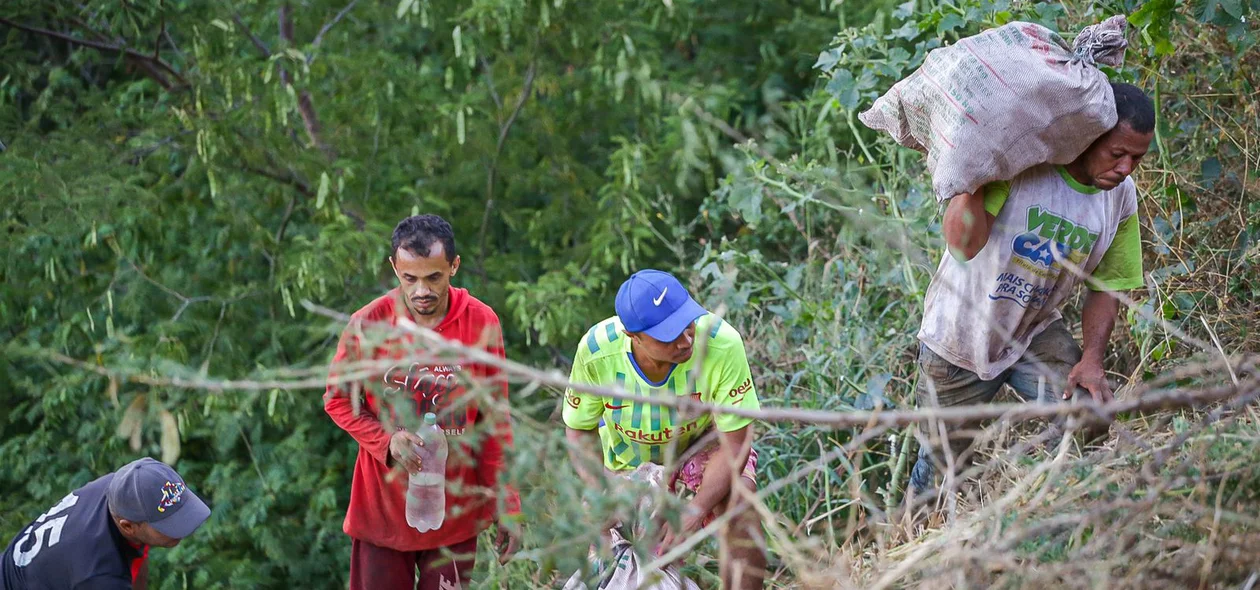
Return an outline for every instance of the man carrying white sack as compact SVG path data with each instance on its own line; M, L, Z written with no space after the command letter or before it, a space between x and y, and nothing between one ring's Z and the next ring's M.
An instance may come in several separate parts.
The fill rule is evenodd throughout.
M1136 169L1153 139L1155 116L1152 100L1141 90L1129 84L1112 83L1118 122L1068 166L1037 165L1010 181L992 182L973 194L962 193L948 200L942 229L949 252L943 258L927 292L920 338L917 396L920 407L944 407L992 402L1003 385L1010 385L1023 400L1047 404L1088 394L1098 404L1113 398L1101 363L1120 307L1112 293L1144 286L1135 184L1129 176ZM938 431L930 431L910 477L911 487L919 492L932 489L935 471L947 464ZM1059 309L1082 281L1089 289L1082 311L1083 351L1066 328ZM972 439L960 432L947 432L955 472L960 471Z

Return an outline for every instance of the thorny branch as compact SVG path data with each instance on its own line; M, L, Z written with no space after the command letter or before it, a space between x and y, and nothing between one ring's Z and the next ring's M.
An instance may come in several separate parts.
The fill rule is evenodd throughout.
M736 415L770 422L794 422L839 428L904 426L919 423L970 424L992 420L1012 423L1060 417L1073 417L1082 425L1111 423L1121 414L1200 406L1242 396L1253 396L1260 392L1260 355L1237 357L1234 365L1241 377L1239 382L1193 390L1178 388L1160 391L1144 385L1134 390L1132 397L1098 405L1092 402L1052 404L1013 403L887 411L882 410L842 412L765 407L754 410L697 402L688 397L635 395L614 387L573 384L557 372L546 372L512 361L502 359L482 349L448 341L432 331L414 326L400 325L400 329L416 337L429 348L425 355L411 355L408 360L429 361L457 354L462 360L498 368L505 376L522 381L563 389L575 387L593 394L620 400L645 402L697 415L704 413ZM347 363L338 377L332 380L317 376L297 379L225 380L194 377L156 377L113 370L80 361L52 351L44 356L97 373L149 384L212 391L322 388L331 383L352 383L374 378L401 361L393 359ZM309 311L345 322L351 321L347 315L305 301L301 304ZM1200 369L1217 367L1220 361L1200 365Z
M878 559L895 559L878 570L881 579L856 582L857 587L889 587L917 575L931 576L953 567L982 568L1015 552L1014 540L1071 534L1073 528L1140 526L1152 511L1167 511L1153 498L1163 498L1199 480L1183 474L1196 463L1183 460L1178 472L1168 474L1160 469L1175 458L1174 452L1191 443L1196 430L1189 430L1167 443L1136 454L1122 435L1109 454L1093 454L1079 461L1067 458L1071 429L1056 445L1059 452L1004 487L1003 496L970 509L962 508L944 531L926 533L927 539L896 554L881 549ZM1201 429L1224 418L1260 396L1260 355L1247 355L1229 359L1240 380L1216 387L1184 388L1185 379L1224 376L1224 359L1180 368L1132 389L1131 396L1102 406L1059 404L1036 405L1022 403L908 411L816 412L773 407L749 413L690 402L690 398L659 398L630 395L620 390L582 385L583 390L617 399L645 401L690 412L732 413L774 422L793 422L863 430L860 434L762 488L669 553L645 566L648 571L662 566L729 524L741 511L756 510L779 545L780 555L803 580L825 578L827 573L811 571L808 565L836 557L793 542L792 525L765 505L768 498L839 462L847 467L839 476L849 481L863 481L860 458L852 456L893 427L928 421L956 424L999 418L995 427L1008 432L1014 423L1038 418L1075 417L1075 424L1113 420L1120 414L1225 402L1202 419ZM38 355L94 373L151 385L209 391L323 388L328 380L312 369L310 378L224 381L194 377L155 377L146 373L110 369L52 352L40 351ZM570 385L562 376L503 360L478 349L452 343L427 330L404 324L393 329L409 332L427 348L425 359L463 360L495 366L515 381L558 388ZM845 536L859 553L868 541L853 536L858 528L880 539L898 535L894 514L884 513L868 491L858 487L855 496L842 500L860 519L850 518ZM1117 485L1116 474L1063 487L1063 478L1099 461L1127 464L1142 460L1145 469L1139 479L1085 511L1071 509L1093 491ZM377 379L389 364L408 363L411 359L346 364L335 383ZM988 461L987 466L999 465L999 473L985 478L999 477L1032 447L1017 444ZM348 316L305 302L307 310L340 321L348 321ZM1017 504L1020 512L1014 523L998 528L997 524ZM978 562L971 556L976 551L994 556ZM1001 576L1000 569L983 575ZM846 585L833 577L830 584ZM1091 473L1111 473L1095 468Z

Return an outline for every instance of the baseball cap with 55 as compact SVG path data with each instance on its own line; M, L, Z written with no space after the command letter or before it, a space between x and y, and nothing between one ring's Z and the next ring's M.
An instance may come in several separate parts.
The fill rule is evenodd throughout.
M147 523L164 535L177 539L185 538L201 526L210 515L210 508L187 487L182 477L166 464L151 458L145 457L132 462L117 470L107 490L108 507L114 516L139 523Z
M615 311L626 331L634 333L642 332L658 341L667 343L676 340L689 325L708 312L692 298L680 282L669 273L657 270L647 269L634 273L619 288L615 302Z

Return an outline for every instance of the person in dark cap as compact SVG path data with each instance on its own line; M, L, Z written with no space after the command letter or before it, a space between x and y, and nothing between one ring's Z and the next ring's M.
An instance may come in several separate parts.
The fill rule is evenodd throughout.
M23 529L9 544L0 563L0 590L120 590L147 587L147 560L149 546L173 548L203 524L211 514L209 507L189 489L181 476L164 463L147 457L132 462L73 491Z

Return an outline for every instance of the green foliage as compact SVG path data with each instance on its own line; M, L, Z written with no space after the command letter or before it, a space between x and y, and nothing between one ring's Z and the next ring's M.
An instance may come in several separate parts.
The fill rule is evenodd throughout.
M1226 351L1254 349L1260 216L1256 133L1255 0L1079 4L977 0L849 3L741 2L402 1L396 3L204 3L152 0L142 2L24 3L0 23L0 161L3 346L0 427L0 532L7 537L67 490L142 454L178 454L177 467L217 510L195 541L154 554L155 587L342 587L350 545L341 530L356 447L322 412L318 388L212 389L148 384L164 380L323 378L341 327L305 310L303 300L350 312L392 286L387 243L394 223L413 212L439 212L455 225L463 265L459 282L500 312L511 358L562 370L587 327L612 314L612 292L629 271L654 265L688 274L697 296L744 332L765 405L833 410L912 405L914 336L924 291L940 252L935 206L919 156L857 126L855 115L935 48L990 26L1021 18L1071 33L1114 13L1127 14L1136 33L1126 66L1112 74L1160 93L1157 144L1140 179L1150 289L1126 323L1135 347L1119 346L1109 362L1117 373L1151 376L1188 355L1156 317L1205 339L1208 322ZM898 501L911 437L901 431L820 464L817 458L854 439L852 432L790 424L762 426L763 485L798 477L767 498L784 520L838 548L846 521ZM587 538L599 518L634 495L630 489L585 509L557 434L555 392L528 388L512 393L520 448L509 470L525 495L530 553L505 567L492 565L484 542L478 579L487 587L541 586L582 566ZM1032 544L1029 559L1058 559L1062 547ZM90 370L103 367L135 378L112 380ZM794 539L771 535L774 549Z
M693 104L750 134L774 122L777 112L814 85L809 59L844 17L828 6L767 3L398 2L217 5L163 0L137 3L26 3L7 14L0 41L9 57L0 68L0 190L4 190L0 308L9 337L0 367L8 409L1 419L4 503L0 523L7 536L64 490L141 454L174 454L169 415L178 428L179 468L222 514L180 549L155 554L155 577L196 587L326 585L345 578L348 542L340 532L355 445L322 412L316 391L212 391L111 381L49 358L52 353L137 376L198 379L284 376L289 368L321 376L340 328L302 309L303 299L351 312L388 288L387 245L392 224L411 212L439 212L455 225L464 262L463 284L501 312L512 357L523 360L564 358L586 325L610 314L612 288L634 268L654 264L675 267L688 251L673 230L699 227L690 222L736 153L725 136L683 106Z

